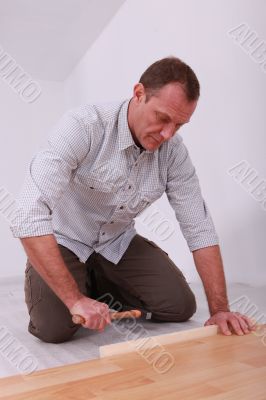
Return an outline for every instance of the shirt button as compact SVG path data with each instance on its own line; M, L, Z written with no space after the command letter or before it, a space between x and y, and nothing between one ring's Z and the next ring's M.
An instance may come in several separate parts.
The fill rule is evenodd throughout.
M125 207L123 206L118 207L121 209L122 209Z

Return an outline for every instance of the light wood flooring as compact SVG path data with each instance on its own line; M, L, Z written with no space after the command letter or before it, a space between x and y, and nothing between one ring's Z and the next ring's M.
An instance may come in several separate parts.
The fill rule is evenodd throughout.
M214 327L203 327L209 335L205 336L196 336L187 341L167 344L163 344L149 354L141 351L141 347L136 348L133 352L125 354L118 354L102 358L65 366L38 371L27 376L19 375L0 379L0 399L11 400L71 400L110 400L138 400L142 399L187 400L201 399L218 400L266 400L266 325L261 324L257 331L243 336L225 336L214 331ZM169 362L168 369L166 361L168 356ZM165 359L161 356L164 351Z

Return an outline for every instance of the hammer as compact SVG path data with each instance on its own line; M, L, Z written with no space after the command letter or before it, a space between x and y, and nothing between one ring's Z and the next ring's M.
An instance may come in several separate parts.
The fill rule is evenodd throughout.
M130 311L116 312L110 312L110 319L113 320L118 320L126 318L139 318L142 314L143 313L139 310L128 310ZM83 324L85 323L85 319L81 316L77 314L76 314L72 316L72 319L73 323L78 324Z

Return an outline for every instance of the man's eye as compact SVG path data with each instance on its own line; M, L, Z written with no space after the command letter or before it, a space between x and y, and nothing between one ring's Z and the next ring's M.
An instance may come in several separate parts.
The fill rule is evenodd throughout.
M157 113L156 112L156 116L157 120L158 120L163 123L168 123L169 122L168 118L165 117Z
M161 122L165 123L169 123L169 119L165 117L161 116L160 119Z

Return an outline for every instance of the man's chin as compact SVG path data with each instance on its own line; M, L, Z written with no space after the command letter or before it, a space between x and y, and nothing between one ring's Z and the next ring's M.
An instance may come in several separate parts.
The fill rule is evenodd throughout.
M156 151L160 146L160 144L149 144L145 146L145 150L154 151Z
M151 139L153 140L148 140L144 142L146 143L142 143L142 147L146 150L152 151L156 151L161 145L163 143L160 143L153 138Z

